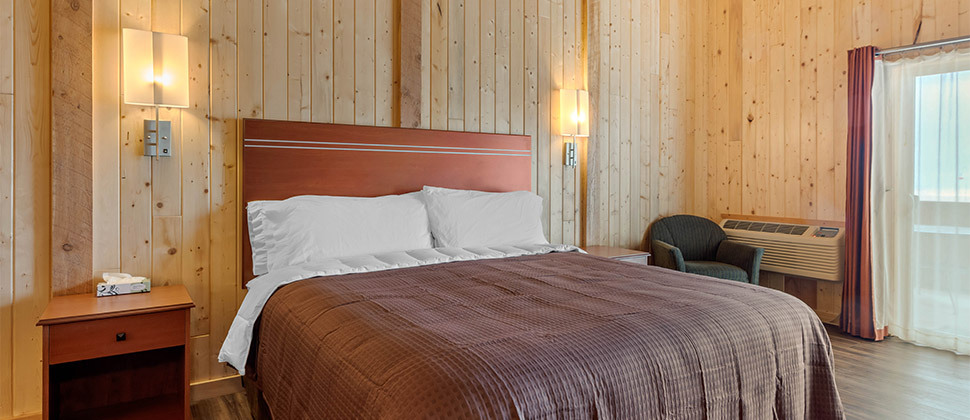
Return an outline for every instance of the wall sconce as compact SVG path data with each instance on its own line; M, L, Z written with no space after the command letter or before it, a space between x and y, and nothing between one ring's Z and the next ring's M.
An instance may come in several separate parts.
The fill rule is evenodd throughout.
M123 33L123 95L125 104L153 106L155 110L155 120L145 120L145 156L171 156L171 121L159 121L159 107L187 108L189 104L188 69L188 39L184 36L124 28Z
M560 124L560 134L564 136L568 136L572 138L572 142L564 142L564 165L571 167L575 167L578 161L577 156L576 137L589 137L588 111L589 101L588 92L584 90L562 89L560 92L560 109L561 113Z

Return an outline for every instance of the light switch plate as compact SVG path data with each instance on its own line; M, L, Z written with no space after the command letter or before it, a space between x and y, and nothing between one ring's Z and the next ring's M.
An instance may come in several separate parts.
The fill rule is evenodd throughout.
M145 145L144 152L145 156L150 156L171 157L171 142L172 134L171 121L158 121L160 129L156 132L155 128L156 124L156 120L144 120L145 134Z

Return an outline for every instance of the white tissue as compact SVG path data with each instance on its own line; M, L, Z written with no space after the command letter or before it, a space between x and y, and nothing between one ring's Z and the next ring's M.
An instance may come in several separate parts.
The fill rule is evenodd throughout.
M144 277L136 276L132 276L126 273L103 273L102 278L109 284L118 284L139 283L144 281L147 279Z

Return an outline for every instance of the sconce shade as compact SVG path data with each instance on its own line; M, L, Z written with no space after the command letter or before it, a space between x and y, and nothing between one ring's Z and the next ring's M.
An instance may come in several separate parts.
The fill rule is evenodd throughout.
M584 90L564 89L560 91L560 108L561 112L560 125L560 135L580 137L589 137L589 132L588 111L589 101L588 92Z
M124 28L123 33L123 87L124 103L129 104L185 108L189 106L188 57L188 39L184 36Z

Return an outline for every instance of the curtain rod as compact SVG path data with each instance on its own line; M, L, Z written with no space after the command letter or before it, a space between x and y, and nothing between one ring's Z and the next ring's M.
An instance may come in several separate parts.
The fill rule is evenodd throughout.
M914 50L938 47L954 44L965 42L970 42L970 36L962 36L964 37L959 37L935 41L911 45L912 46L904 46L878 51L874 54L878 56L890 54L901 53Z

